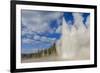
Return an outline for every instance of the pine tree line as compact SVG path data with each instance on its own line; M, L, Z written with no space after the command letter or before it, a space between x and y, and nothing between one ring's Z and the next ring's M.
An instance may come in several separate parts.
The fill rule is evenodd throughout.
M24 58L36 58L47 57L53 55L57 55L56 46L55 44L49 48L45 49L46 50L42 50L40 51L39 49L37 53L24 54L21 54L21 57Z

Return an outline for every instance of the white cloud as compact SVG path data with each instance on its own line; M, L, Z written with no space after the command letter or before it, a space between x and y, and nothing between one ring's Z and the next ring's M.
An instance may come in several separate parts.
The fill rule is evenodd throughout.
M54 32L60 33L61 29L61 25L59 28L58 27L56 31L53 30L55 29L50 28L50 22L53 20L57 20L59 24L60 22L61 24L61 19L58 19L64 14L60 12L50 12L38 11L26 10L22 10L22 25L26 27L26 28L22 30L22 35L26 35L29 34L34 37L32 38L34 39L23 38L25 39L22 38L23 43L30 43L31 42L32 44L32 40L38 40L46 42L51 42L51 43L57 39L55 38L49 38L44 36L40 36L40 35L34 33L41 33L45 32L54 33ZM35 35L32 35L33 34Z
M50 38L43 36L40 38L40 41L44 42L48 42L52 44L55 42L56 38Z
M33 32L33 31L41 33L39 32L42 32L48 31L52 32L52 28L49 27L49 22L55 19L59 19L60 16L62 16L62 13L58 12L51 12L37 11L33 11L23 10L22 13L22 24L28 28L24 30L28 30L30 33L30 31ZM51 29L51 30L50 31L50 29Z
M38 35L34 35L34 38L32 39L36 40L40 40L40 36Z
M44 36L42 36L40 40L44 42L49 40L48 39L48 38Z
M27 38L23 38L22 41L22 43L28 43L26 44L31 43L32 43L32 40Z
M63 14L62 12L52 12L48 14L47 13L46 18L48 18L50 20L60 19L58 18L64 15Z

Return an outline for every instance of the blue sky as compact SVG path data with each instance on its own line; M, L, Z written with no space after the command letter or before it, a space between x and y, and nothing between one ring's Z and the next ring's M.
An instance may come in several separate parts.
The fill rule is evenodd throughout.
M73 25L74 23L74 18L72 12L64 12L64 17L67 23L68 22L70 21L69 25ZM81 13L81 14L83 18L83 22L86 26L86 23L87 17L91 14L89 13Z
M45 11L38 11L26 10L22 10L21 15L22 15L21 18L21 34L22 32L21 36L22 42L21 41L22 45L21 43L22 51L22 53L25 53L36 52L38 48L40 50L48 48L53 45L53 43L57 41L61 37L61 33L62 19L65 18L66 22L69 26L72 25L74 25L75 20L72 12L61 12ZM86 26L87 19L89 15L89 13L78 13L81 15L84 25Z

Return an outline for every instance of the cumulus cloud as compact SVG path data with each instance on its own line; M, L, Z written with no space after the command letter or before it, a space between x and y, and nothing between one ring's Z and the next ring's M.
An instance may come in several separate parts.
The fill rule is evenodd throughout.
M59 12L54 12L46 11L48 12L42 11L38 11L26 10L22 10L22 26L26 27L26 28L22 30L22 35L27 34L25 33L30 33L30 34L35 32L39 33L50 32L48 33L52 33L56 32L53 30L56 30L56 28L52 28L51 29L50 24L53 20L57 20L57 24L58 26L61 22L61 21L60 17L63 16L63 13Z
M22 10L22 24L27 27L28 31L42 32L50 31L50 29L53 29L49 27L49 23L53 20L57 19L63 14L59 12L50 12L38 11L24 10ZM52 31L51 30L51 32L52 32Z
M32 39L36 40L40 40L41 39L39 35L34 35L34 38Z
M22 42L23 52L25 48L29 48L27 49L32 48L29 52L31 52L32 49L37 48L42 48L40 49L49 47L57 40L56 37L51 37L51 38L45 35L48 33L48 35L51 34L49 35L53 35L53 33L60 33L61 27L61 25L59 28L59 24L60 26L62 21L61 18L63 15L63 13L61 12L44 11L40 11L26 10L22 10L21 13L22 17L21 17L22 19L21 20L22 24L21 24L23 28L22 29L22 35L21 33L22 37ZM58 25L58 28L54 28L50 27L50 25L55 19L57 22L56 24Z
M23 38L22 41L22 43L26 43L27 44L32 43L32 40L28 38Z

